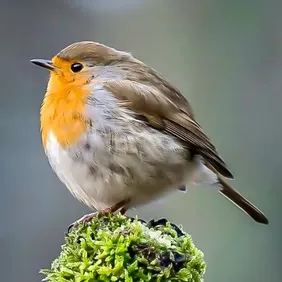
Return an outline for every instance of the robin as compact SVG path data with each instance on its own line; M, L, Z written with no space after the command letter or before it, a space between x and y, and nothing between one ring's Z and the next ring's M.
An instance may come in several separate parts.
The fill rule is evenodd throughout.
M268 224L268 220L261 211L228 184L227 179L232 179L233 175L217 152L215 147L196 120L190 105L181 93L160 74L130 54L95 42L86 41L72 44L61 51L51 60L33 59L31 62L50 71L50 78L41 109L41 127L43 146L51 166L59 178L75 197L90 207L96 209L99 214L107 214L119 211L124 214L129 208L148 203L172 191L185 191L187 186L195 184L217 184L219 192L225 196L259 223ZM91 213L78 220L75 224L89 220L98 213Z

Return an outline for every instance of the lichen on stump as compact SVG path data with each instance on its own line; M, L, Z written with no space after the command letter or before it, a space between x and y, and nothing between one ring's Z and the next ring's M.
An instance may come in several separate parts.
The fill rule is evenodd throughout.
M195 247L190 236L175 225L164 219L147 221L129 218L120 214L107 216L96 217L89 223L80 225L76 228L66 235L66 243L62 246L62 250L58 258L54 260L50 269L40 271L47 276L43 280L51 282L64 282L71 281L80 282L109 281L124 281L128 282L147 281L185 281L194 282L203 281L206 265L203 259L203 253Z

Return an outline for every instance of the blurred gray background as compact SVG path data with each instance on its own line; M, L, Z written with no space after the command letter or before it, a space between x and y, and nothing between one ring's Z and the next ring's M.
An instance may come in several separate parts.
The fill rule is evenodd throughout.
M90 210L75 199L59 181L47 163L41 144L39 128L39 111L49 74L29 63L30 58L50 58L67 45L79 40L93 40L128 51L165 75L192 103L197 119L211 138L236 177L234 185L266 213L270 221L269 227L257 224L213 190L206 187L191 188L186 195L176 193L147 206L130 211L129 216L138 215L145 219L164 217L184 227L193 237L195 243L204 253L208 265L205 281L220 282L276 282L281 281L282 237L281 205L282 195L281 179L282 157L281 147L282 129L282 52L282 42L281 1L239 0L235 1L163 0L145 1L137 0L101 1L88 0L1 0L0 19L1 50L0 79L1 84L0 107L0 154L1 158L0 181L1 190L0 205L0 281L15 282L41 281L39 270L50 266L50 262L59 254L68 225Z

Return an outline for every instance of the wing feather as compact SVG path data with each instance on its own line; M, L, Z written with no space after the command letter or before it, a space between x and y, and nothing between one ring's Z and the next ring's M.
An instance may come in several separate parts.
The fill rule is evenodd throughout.
M163 131L179 139L189 148L193 150L200 155L216 169L222 176L229 178L233 178L232 174L227 168L225 163L218 154L215 147L207 135L203 131L201 127L195 120L190 106L187 100L180 94L178 90L174 88L169 84L159 75L153 73L154 79L159 82L151 84L147 82L152 80L152 76L150 79L138 81L137 77L115 81L109 81L103 82L105 89L111 92L120 102L120 106L126 107L136 112L139 116L143 116L147 121L148 125Z

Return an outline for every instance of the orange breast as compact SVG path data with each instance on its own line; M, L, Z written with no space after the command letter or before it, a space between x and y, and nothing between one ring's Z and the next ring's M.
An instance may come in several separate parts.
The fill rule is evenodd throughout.
M63 147L73 144L87 130L88 122L84 115L86 103L86 99L90 93L90 92L81 81L76 81L72 83L64 83L61 78L55 75L51 75L48 85L47 91L41 109L41 126L43 146L46 147L46 145L48 134L52 131L60 145Z

